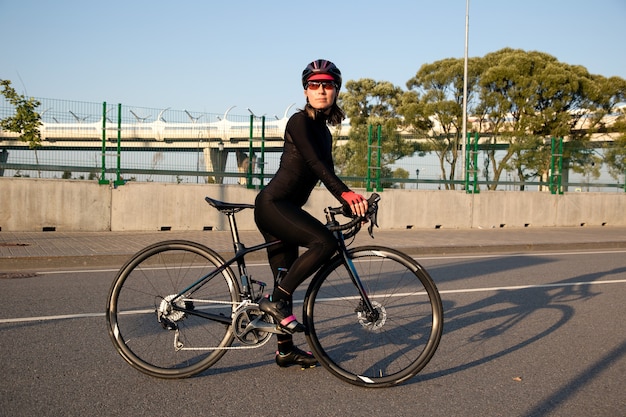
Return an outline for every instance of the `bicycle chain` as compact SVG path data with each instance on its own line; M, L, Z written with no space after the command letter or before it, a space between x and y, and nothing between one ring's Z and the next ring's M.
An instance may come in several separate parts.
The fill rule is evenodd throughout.
M259 344L246 346L238 346L216 347L188 347L178 348L177 345L179 342L179 331L178 328L175 332L174 341L174 346L176 351L202 351L225 350L238 350L253 349L261 347L268 343L271 338L271 336L267 338Z
M244 346L209 347L185 347L179 348L179 329L175 329L174 346L176 351L203 351L226 350L238 350L255 349L263 346L268 343L271 338L271 336L264 338L264 340L257 344ZM190 299L185 299L182 301L189 301L199 303L206 302L204 303L231 305L233 308L233 314L243 308L247 305L246 301L237 302L210 300L196 299L198 298Z

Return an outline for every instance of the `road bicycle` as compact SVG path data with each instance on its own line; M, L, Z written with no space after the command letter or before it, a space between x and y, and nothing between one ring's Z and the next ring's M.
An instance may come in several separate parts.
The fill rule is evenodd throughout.
M275 241L247 247L240 241L235 214L255 206L220 201L205 197L210 205L228 217L235 256L228 260L205 245L186 240L171 240L153 244L135 254L118 272L108 295L106 317L109 335L118 352L132 367L151 376L170 379L190 377L206 370L213 365L229 350L257 348L267 343L273 334L283 333L272 317L259 310L258 304L267 284L250 276L245 261L246 256L279 243ZM302 314L306 340L319 363L339 379L355 385L369 387L387 387L407 381L424 368L436 352L443 330L443 308L439 292L428 272L413 258L395 249L379 246L348 247L364 224L369 221L368 231L372 239L381 196L372 193L367 215L363 218L346 215L343 207L325 208L326 224L337 239L337 253L314 274L303 298ZM342 225L335 219L339 213L353 218Z

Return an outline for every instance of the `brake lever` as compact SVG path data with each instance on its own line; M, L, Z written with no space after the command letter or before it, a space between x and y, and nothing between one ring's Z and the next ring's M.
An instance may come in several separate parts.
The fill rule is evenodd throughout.
M369 219L370 223L368 227L368 232L371 238L374 238L373 231L374 226L379 227L378 223L377 222L377 214L378 210L377 203L374 203L376 206L372 214Z

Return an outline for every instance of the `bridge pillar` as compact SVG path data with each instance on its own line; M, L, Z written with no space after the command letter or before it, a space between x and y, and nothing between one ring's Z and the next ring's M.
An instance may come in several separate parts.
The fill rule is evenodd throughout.
M253 175L255 172L257 158L255 154L252 155L251 162L249 156L244 150L237 149L236 151L238 171L245 175L242 177L240 177L238 183L241 185L247 185L247 179L248 171L250 163L252 163L251 172Z
M8 159L9 153L7 149L2 149L2 151L0 151L0 163L6 163ZM3 176L4 176L4 169L2 168L0 168L0 177Z
M230 150L226 148L222 149L218 148L211 148L205 147L203 150L203 155L205 171L215 173L222 173L226 171L226 165ZM240 149L234 149L237 163L238 171L243 175L237 180L240 185L247 185L247 177L250 160L248 153ZM207 177L208 183L223 184L224 177L218 175ZM253 154L252 159L252 172L254 175L256 166L257 156Z
M203 150L204 162L205 170L209 172L221 173L225 172L226 164L228 158L229 150L227 149L211 148L205 147ZM223 176L214 176L212 177L207 177L208 183L223 184Z

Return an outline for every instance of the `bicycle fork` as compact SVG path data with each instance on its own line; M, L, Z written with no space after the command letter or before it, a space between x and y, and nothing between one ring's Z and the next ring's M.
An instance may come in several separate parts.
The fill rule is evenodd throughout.
M339 250L343 259L343 262L347 270L351 280L357 289L360 296L360 300L359 304L355 310L359 315L364 314L367 322L374 323L378 321L379 317L379 312L371 301L365 289L351 258L350 258L341 232L335 232L339 246Z

